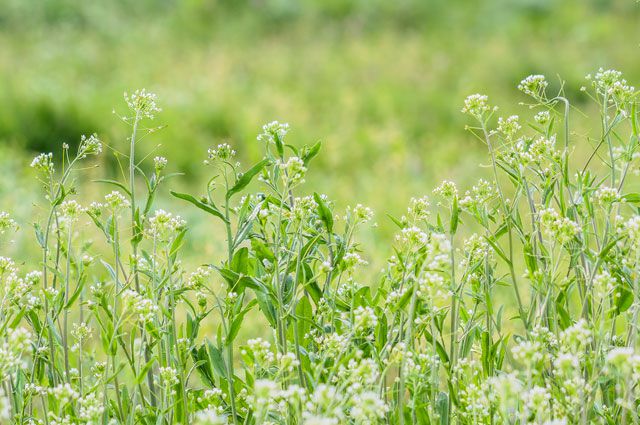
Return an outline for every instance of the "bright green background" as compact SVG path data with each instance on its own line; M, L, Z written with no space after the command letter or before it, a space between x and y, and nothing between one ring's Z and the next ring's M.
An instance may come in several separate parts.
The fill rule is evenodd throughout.
M74 0L4 0L0 9L0 157L0 210L14 211L26 227L36 210L27 183L33 175L23 166L34 152L58 150L62 142L74 144L82 133L96 132L115 149L124 150L127 129L111 111L125 112L122 92L143 87L158 93L163 110L156 121L168 127L140 145L140 155L151 152L169 157L171 171L183 171L187 175L171 184L194 193L200 192L206 148L227 140L235 146L245 164L262 156L255 137L263 123L276 119L293 125L289 141L300 144L323 140L323 151L311 170L305 191L327 192L341 207L359 202L375 208L380 228L364 236L373 259L389 255L388 236L391 226L383 213L402 214L409 196L427 194L443 178L457 180L464 188L484 172L477 165L486 161L484 147L463 129L468 120L459 112L464 97L471 92L485 92L504 114L528 112L516 104L525 99L514 87L526 74L545 73L557 91L561 77L568 82L565 89L577 108L587 110L586 97L579 92L584 75L602 66L622 69L631 84L640 84L640 4L632 0L427 0L301 0L151 1L99 0L79 2ZM199 213L181 210L195 225L193 246L206 254L216 252L217 239L199 221ZM99 173L115 173L114 162L105 162ZM84 195L87 200L96 200L94 191Z

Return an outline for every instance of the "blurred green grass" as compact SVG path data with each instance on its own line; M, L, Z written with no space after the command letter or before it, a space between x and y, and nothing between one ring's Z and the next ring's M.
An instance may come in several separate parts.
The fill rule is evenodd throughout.
M578 91L585 75L601 66L621 69L631 83L640 81L640 4L630 0L482 0L474 1L366 0L141 1L5 0L0 12L0 156L12 174L10 182L0 187L0 210L14 210L15 188L26 188L30 174L14 163L31 152L58 150L63 142L74 144L82 133L96 132L114 148L124 150L127 128L110 112L123 111L122 92L141 87L157 92L164 110L156 121L168 127L140 145L141 156L151 152L169 157L171 170L185 172L184 177L171 183L198 193L206 169L201 165L207 147L229 140L246 164L262 156L255 138L261 124L275 119L292 123L291 141L300 144L323 140L323 151L309 174L306 191L326 192L341 206L360 202L376 209L380 228L363 236L374 260L390 254L386 243L392 228L384 213L402 214L409 196L427 194L444 177L468 186L483 173L477 165L485 160L485 148L464 130L465 119L459 111L464 95L475 92L487 93L503 114L526 113L514 85L529 73L545 73L558 89L561 77L570 83L565 87L578 108L586 108L584 96ZM216 244L197 213L182 211L195 225L193 248L205 256L216 251ZM23 206L19 212L28 224L33 210ZM114 163L104 163L105 173L116 173Z

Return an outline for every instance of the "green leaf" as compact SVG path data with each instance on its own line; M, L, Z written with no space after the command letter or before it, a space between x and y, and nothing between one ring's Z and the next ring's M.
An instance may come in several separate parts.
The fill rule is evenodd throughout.
M386 214L386 215L398 228L403 229L405 226L405 224L400 220L396 218L389 214Z
M599 254L598 253L599 258L604 259L607 255L610 250L615 246L620 239L618 236L617 238L615 238L604 247L602 249Z
M227 191L226 198L228 200L235 194L239 192L245 188L257 174L261 172L264 167L269 163L269 159L264 159L258 163L251 168L246 172L238 179L233 187Z
M136 378L135 383L136 385L141 383L145 378L148 372L151 368L155 362L155 358L152 358L145 364L138 374Z
M450 227L450 234L454 234L456 233L459 221L459 215L458 200L457 196L454 196L453 199L451 216Z
M328 232L331 233L333 228L333 216L331 211L325 202L320 195L316 192L314 192L314 199L318 205L318 214L321 220L325 225Z
M268 321L272 328L276 327L277 320L276 319L276 311L274 306L271 300L267 294L261 293L256 293L256 299L258 303L260 309L264 314L265 317Z
M214 372L216 372L219 376L223 377L227 377L227 371L224 359L221 350L217 348L210 342L208 342L208 348L210 363L213 367Z
M275 256L269 247L261 240L257 238L251 238L251 247L254 252L256 257L261 261L265 259L271 262L275 262Z
M296 306L297 329L298 337L303 337L308 333L311 328L311 324L314 322L313 311L311 304L306 296L303 296L298 302Z
M307 167L309 162L319 153L321 146L321 142L318 142L309 148L304 147L303 153L301 159L302 159L305 166L306 167Z
M79 282L74 292L68 300L65 306L65 309L68 309L75 301L81 293L84 286L86 282L86 278L82 278Z
M439 413L438 415L440 419L440 425L449 425L449 402L448 395L444 392L440 392L437 397L436 406L437 404L437 409Z
M186 201L192 204L202 210L221 219L226 223L228 223L228 221L224 215L213 205L209 204L197 199L192 196L188 194L171 191L170 193L175 197Z
M110 184L116 186L122 190L130 197L131 197L131 193L129 189L120 182L114 180L106 179L98 179L92 181L94 182Z
M619 314L629 309L633 303L634 294L627 288L621 284L616 288L616 302L615 300L616 308L616 312Z
M626 202L635 203L640 203L640 193L627 193L629 194L622 195L622 197Z
M243 247L237 251L233 256L230 266L231 270L239 274L245 275L249 274L249 251L247 247Z
M177 235L173 241L170 248L169 253L170 257L175 261L175 258L178 252L182 246L183 244L185 234L187 229L182 229Z
M490 375L492 360L492 353L491 348L492 344L491 341L491 337L487 331L483 331L481 337L481 344L482 350L481 359L484 371L486 376Z

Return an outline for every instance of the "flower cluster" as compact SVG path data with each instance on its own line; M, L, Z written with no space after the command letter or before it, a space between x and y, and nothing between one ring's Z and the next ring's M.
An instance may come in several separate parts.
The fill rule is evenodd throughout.
M161 108L157 104L157 94L150 92L143 88L144 89L139 89L130 94L124 92L124 99L131 111L142 118L154 119L156 113L161 112Z

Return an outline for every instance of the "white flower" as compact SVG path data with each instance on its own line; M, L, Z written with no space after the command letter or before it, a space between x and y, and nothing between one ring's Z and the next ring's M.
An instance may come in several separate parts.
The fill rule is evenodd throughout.
M131 94L124 93L124 98L127 104L132 111L141 118L145 117L150 119L154 119L154 114L162 110L157 105L157 95L147 91L143 88L135 91Z
M474 94L469 96L465 99L463 109L462 107L461 112L466 113L474 117L479 120L482 120L485 114L491 111L494 111L498 108L492 107L488 103L488 97L485 95L478 94Z
M186 222L179 216L175 216L174 215L161 209L155 211L154 215L149 218L149 225L147 229L145 229L147 236L152 239L157 239L161 241L165 241L171 238L176 233L181 230L186 226Z
M376 326L378 320L373 309L369 307L365 307L359 306L353 312L353 325L354 331L358 334L362 334L368 332Z
M517 133L521 129L521 125L519 123L519 116L513 115L505 119L501 117L498 120L497 130L508 140L511 140Z
M606 360L608 364L612 366L616 369L621 371L628 370L631 366L631 360L634 356L634 352L633 348L629 347L617 347L612 349L607 353Z
M52 157L53 153L41 153L33 159L30 165L33 168L46 174L53 173L54 169Z
M154 166L156 173L159 173L166 168L168 162L166 158L161 156L156 156L154 159Z
M257 136L257 140L261 142L268 143L275 143L277 137L282 143L282 141L289 130L289 124L285 123L281 123L277 121L273 121L262 126L263 133Z
M121 193L117 191L113 191L105 196L106 207L107 206L114 212L118 211L125 208L129 208L129 201ZM96 205L96 207L100 204Z
M282 178L286 186L292 187L302 183L304 183L304 177L306 173L307 169L305 166L303 161L299 158L294 156L289 158L286 162L280 161L278 162L278 166L282 174Z
M0 212L0 235L11 229L16 230L18 227L17 223L10 217L8 213L1 211Z
M543 233L551 239L557 241L561 244L564 244L572 240L580 232L580 228L577 223L565 217L561 217L558 212L551 208L538 210L538 217Z
M225 417L218 414L218 413L215 409L210 408L195 413L194 425L224 425L228 423Z
M548 84L544 75L538 75L531 75L522 80L518 86L518 90L522 91L524 93L537 99L540 99L544 97L546 88L547 88Z
M95 133L88 137L82 134L77 156L83 158L89 155L99 155L102 151L102 143L99 139Z
M169 367L159 367L159 374L163 382L166 387L170 387L179 383L178 375L176 369Z
M226 143L220 144L215 148L208 149L207 154L208 159L205 160L205 164L209 164L213 161L217 160L224 161L229 161L235 157L236 151L232 149L230 145Z

